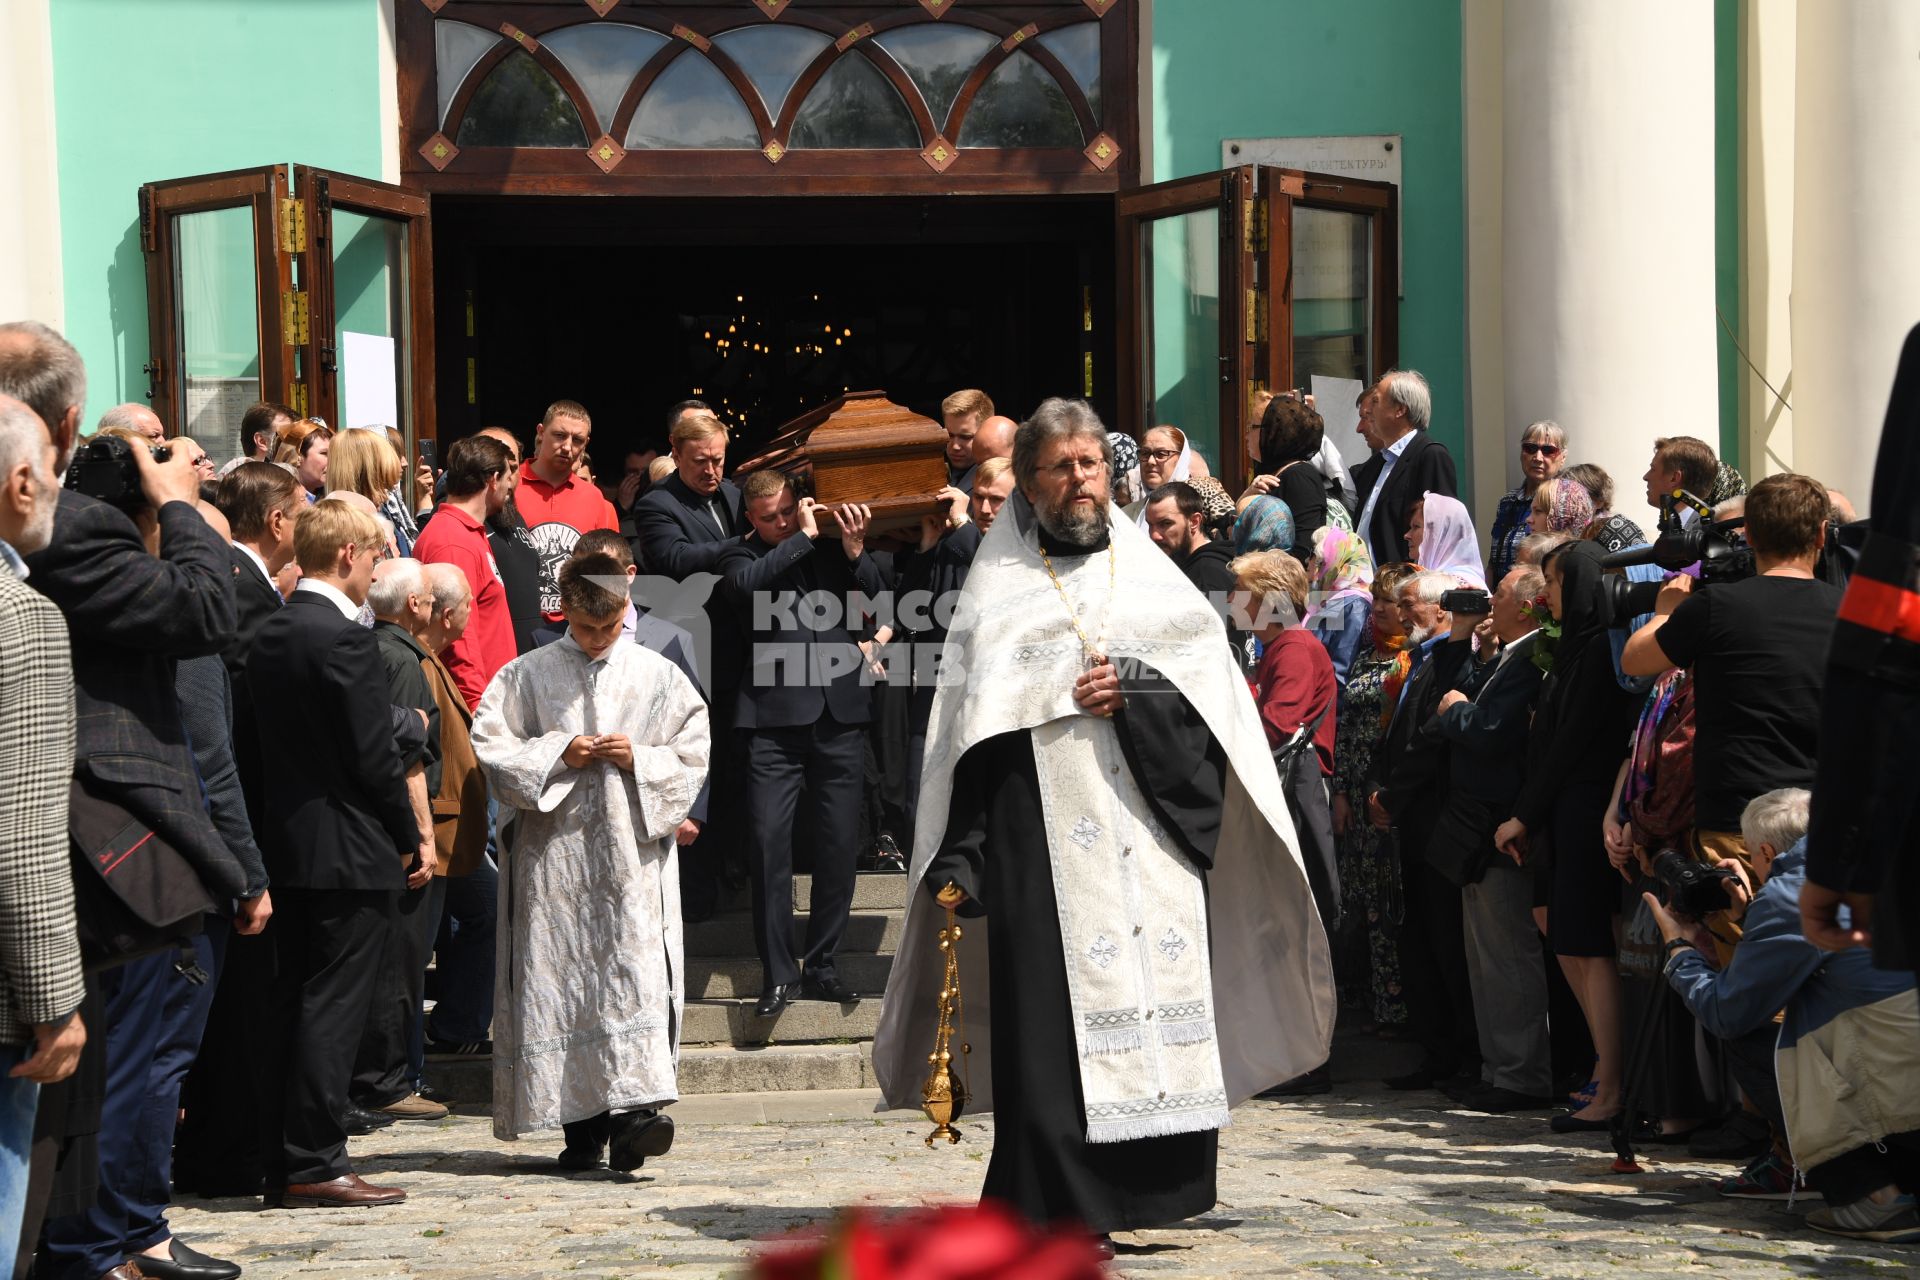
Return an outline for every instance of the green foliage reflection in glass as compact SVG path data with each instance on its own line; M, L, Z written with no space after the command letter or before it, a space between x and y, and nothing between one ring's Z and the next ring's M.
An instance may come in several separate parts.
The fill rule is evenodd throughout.
M515 49L488 76L469 105L455 141L460 146L583 147L589 142L578 113L558 83L525 50Z
M1025 53L1014 53L987 78L969 108L958 140L959 146L988 148L1081 147L1086 143L1070 103L1051 74Z
M840 57L816 83L796 116L790 143L793 148L918 148L921 144L913 119L898 91L866 57L854 50Z

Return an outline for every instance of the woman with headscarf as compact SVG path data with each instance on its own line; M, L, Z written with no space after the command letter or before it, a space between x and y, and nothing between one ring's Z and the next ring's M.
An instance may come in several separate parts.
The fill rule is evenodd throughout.
M1409 555L1425 569L1453 574L1468 586L1487 589L1488 584L1471 518L1463 504L1450 496L1427 491L1411 519L1408 533Z
M1273 496L1260 496L1247 501L1240 511L1233 530L1235 556L1263 550L1291 550L1295 539L1293 515L1285 502Z
M1203 505L1203 527L1210 539L1225 541L1230 538L1237 518L1237 511L1232 497L1228 494L1220 480L1210 475L1191 479L1187 481L1200 497Z
M1490 581L1497 584L1514 565L1519 544L1532 532L1529 519L1536 493L1541 486L1559 475L1566 459L1566 433L1560 425L1550 419L1531 423L1524 433L1520 443L1521 483L1499 500L1494 519L1488 563Z
M1351 520L1338 493L1318 467L1318 458L1325 439L1324 421L1316 410L1294 396L1277 396L1268 402L1261 421L1257 457L1262 474L1254 476L1249 491L1278 497L1287 503L1294 519L1296 543L1289 550L1305 564L1313 556L1315 535L1330 524L1350 530Z
M1536 490L1529 519L1531 531L1535 533L1564 533L1576 538L1581 537L1595 515L1591 497L1582 485L1569 477L1560 477L1540 485Z
M1590 463L1581 463L1566 467L1564 476L1581 484L1591 499L1595 515L1585 536L1601 545L1608 553L1646 544L1644 531L1629 518L1612 510L1614 494L1613 480L1603 467Z
M1619 982L1613 921L1621 902L1621 882L1609 862L1598 817L1607 808L1635 720L1637 699L1620 684L1607 634L1612 617L1598 545L1575 540L1554 548L1543 561L1549 610L1560 627L1532 725L1527 782L1515 804L1515 813L1495 833L1496 846L1538 868L1550 868L1535 892L1546 901L1548 939L1582 1009L1596 1053L1593 1098L1578 1110L1553 1117L1555 1133L1603 1131L1623 1106Z
M1156 489L1168 482L1189 480L1195 456L1183 431L1173 426L1162 424L1151 428L1141 437L1139 451L1141 485L1133 503L1123 509L1144 532L1146 498Z
M1349 666L1338 706L1333 780L1333 822L1336 839L1336 867L1342 891L1343 916L1356 936L1336 948L1336 980L1345 1002L1361 1007L1378 1029L1403 1026L1407 1018L1397 946L1401 872L1391 847L1364 817L1375 753L1410 669L1410 652L1395 601L1399 590L1417 571L1411 564L1382 565L1373 575L1369 595L1370 616L1362 633L1368 640Z
M1372 642L1373 568L1364 540L1354 533L1329 526L1314 536L1314 555L1308 566L1313 582L1313 597L1304 621L1305 629L1316 635L1328 652L1338 682L1344 687L1356 657Z

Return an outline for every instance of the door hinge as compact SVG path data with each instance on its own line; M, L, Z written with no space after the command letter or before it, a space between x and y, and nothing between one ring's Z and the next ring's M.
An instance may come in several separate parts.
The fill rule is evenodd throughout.
M302 290L291 290L282 292L281 299L282 339L285 344L293 346L305 346L309 339L309 316L308 293Z
M1090 400L1094 394L1094 355L1090 352L1085 352L1083 356L1083 396Z
M278 202L277 224L280 250L286 253L303 253L307 251L307 229L304 203L296 198L280 198Z
M1263 253L1269 249L1268 197L1258 196L1247 203L1247 222L1245 238L1245 246L1248 252Z
M151 253L156 250L155 216L153 192L151 186L143 185L138 191L138 200L141 244L143 252Z
M286 399L288 406L294 409L301 418L307 418L309 410L308 388L304 382L296 381L287 382Z
M1245 341L1249 343L1265 342L1267 337L1268 317L1267 299L1263 291L1249 287L1246 291L1245 316Z

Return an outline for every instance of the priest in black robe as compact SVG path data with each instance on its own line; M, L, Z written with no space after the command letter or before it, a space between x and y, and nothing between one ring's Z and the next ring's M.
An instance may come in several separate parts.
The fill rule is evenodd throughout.
M1109 501L1111 445L1085 402L1048 400L1020 430L1013 457L1020 490L980 546L948 638L950 662L932 713L904 941L891 978L874 1060L889 1106L918 1106L931 1047L942 959L932 937L949 905L968 918L959 959L971 1045L969 1113L995 1112L995 1148L982 1195L1008 1203L1037 1223L1073 1222L1099 1233L1165 1225L1213 1207L1218 1136L1232 1104L1324 1061L1334 1016L1327 944L1296 850L1283 797L1246 684L1225 656L1223 624L1206 600Z

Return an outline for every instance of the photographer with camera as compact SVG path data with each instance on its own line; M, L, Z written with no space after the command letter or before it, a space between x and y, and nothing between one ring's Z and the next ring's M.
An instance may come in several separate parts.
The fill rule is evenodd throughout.
M155 873L171 877L160 851L168 848L184 860L181 889L217 903L241 898L249 888L246 874L210 818L176 698L176 661L221 653L236 628L226 541L197 510L200 479L191 450L158 448L105 434L86 441L67 459L50 543L29 559L30 584L60 608L70 631L76 692L77 738L72 825L76 849L89 856L87 831L123 831L130 822L151 833ZM116 913L127 910L104 880L76 880L79 929L106 1013L91 1087L104 1089L97 1122L84 1100L85 1061L64 1110L62 1136L99 1132L98 1198L73 1183L71 1151L56 1189L39 1273L55 1277L107 1275L134 1253L158 1249L151 1275L172 1276L179 1264L209 1262L171 1238L164 1218L179 1075L173 1046L196 1041L206 1005L196 997L206 976L177 945L116 950ZM44 377L67 368L74 405L84 400L84 373L71 347L50 331L28 334L11 325L7 337L33 339L35 353L12 368ZM198 914L176 929L182 939L198 932Z
M1876 969L1864 950L1828 955L1809 942L1802 929L1798 900L1806 881L1809 792L1788 787L1767 792L1746 804L1740 821L1752 868L1717 886L1744 917L1744 938L1723 971L1716 971L1711 940L1698 925L1686 925L1651 893L1646 897L1668 950L1665 977L1703 1027L1727 1042L1735 1075L1748 1095L1789 1139L1792 1165L1771 1150L1720 1188L1724 1194L1750 1198L1784 1198L1793 1192L1794 1166L1827 1205L1808 1215L1808 1223L1828 1233L1892 1243L1920 1243L1920 1219L1913 1192L1920 1187L1920 1074L1910 1048L1920 1029L1920 1007L1912 974Z
M1704 861L1747 860L1738 825L1742 809L1754 796L1779 787L1811 785L1814 774L1826 661L1841 596L1839 589L1814 577L1814 568L1825 542L1830 507L1825 488L1810 477L1785 472L1759 481L1745 499L1745 533L1754 555L1755 576L1696 590L1693 578L1678 575L1659 590L1653 618L1628 640L1619 665L1626 675L1652 676L1677 666L1692 670L1696 704L1694 850Z

